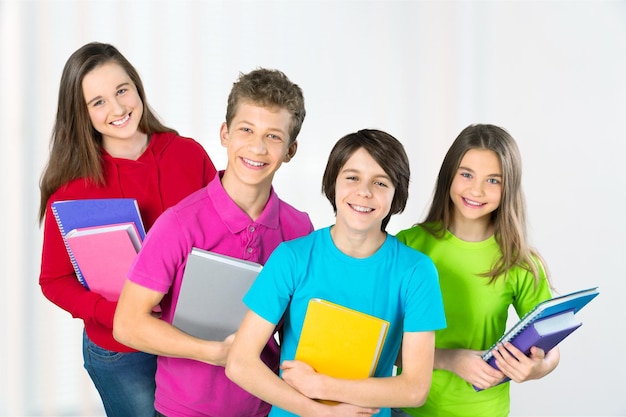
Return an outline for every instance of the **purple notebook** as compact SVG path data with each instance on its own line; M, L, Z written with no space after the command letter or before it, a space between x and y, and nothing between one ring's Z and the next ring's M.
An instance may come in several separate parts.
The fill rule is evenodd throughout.
M599 294L598 287L588 288L541 302L530 311L483 354L481 358L498 370L492 352L499 344L510 342L520 350L529 355L531 346L537 346L547 352L559 343L583 324L576 320L574 315ZM506 377L502 382L509 381ZM474 387L476 391L482 390Z

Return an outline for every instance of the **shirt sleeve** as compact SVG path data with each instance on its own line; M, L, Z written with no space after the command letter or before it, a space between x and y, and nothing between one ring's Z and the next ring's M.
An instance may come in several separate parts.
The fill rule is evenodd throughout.
M408 287L406 291L405 309L404 332L410 332L431 331L441 329L446 327L446 322L437 270L433 262L426 255L420 254L419 261L414 263L413 267L410 271L411 276L408 281Z
M294 252L290 250L285 243L281 243L273 252L266 263L253 284L244 297L243 301L250 309L263 318L273 324L277 325L281 319L290 301L295 289L294 272L296 258Z
M43 295L57 306L68 312L75 318L79 318L86 322L93 321L112 329L113 325L113 317L117 303L107 300L99 294L88 290L78 280L69 256L62 236L51 209L51 202L58 199L54 194L48 202L44 223L43 244L39 282Z
M148 233L140 251L131 266L129 273L129 280L139 285L164 294L168 293L178 270L183 267L191 248L191 239L179 220L174 210L170 208L159 217Z

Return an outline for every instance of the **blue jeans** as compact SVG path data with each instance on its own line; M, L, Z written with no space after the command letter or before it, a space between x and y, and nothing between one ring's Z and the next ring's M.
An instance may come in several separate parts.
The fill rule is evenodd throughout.
M403 409L398 408L392 408L391 412L391 416L394 417L412 417L407 413L402 410Z
M155 391L156 356L142 352L122 353L107 350L93 343L83 331L83 349L84 365L101 397L107 417L155 417L154 405Z

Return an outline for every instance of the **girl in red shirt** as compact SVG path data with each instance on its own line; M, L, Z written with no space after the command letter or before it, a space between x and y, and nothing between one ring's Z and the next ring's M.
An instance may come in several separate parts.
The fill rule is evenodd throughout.
M52 302L84 322L83 347L84 364L102 399L106 413L110 416L154 416L154 401L156 357L133 349L117 342L112 336L113 318L117 303L87 289L78 281L51 209L51 202L65 200L103 198L135 198L147 231L160 214L191 193L207 185L216 173L213 163L201 145L192 139L179 136L177 132L161 123L147 103L145 92L137 71L113 45L93 42L85 45L73 53L66 63L61 78L57 114L51 140L51 153L40 183L41 195L38 219L45 225L40 276L39 281L43 294Z

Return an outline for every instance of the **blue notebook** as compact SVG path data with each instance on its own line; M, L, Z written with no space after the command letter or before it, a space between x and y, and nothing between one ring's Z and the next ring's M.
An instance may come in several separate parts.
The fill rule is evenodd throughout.
M136 200L131 198L110 198L106 199L97 199L69 200L53 202L51 208L65 243L66 248L78 279L84 286L89 288L72 253L66 239L66 235L73 230L82 228L132 222L136 225L141 241L145 239L145 230Z

